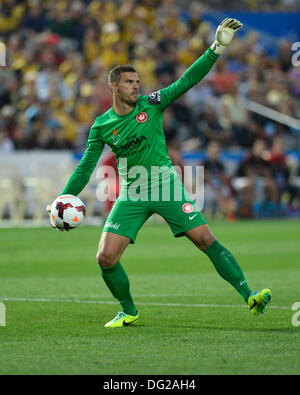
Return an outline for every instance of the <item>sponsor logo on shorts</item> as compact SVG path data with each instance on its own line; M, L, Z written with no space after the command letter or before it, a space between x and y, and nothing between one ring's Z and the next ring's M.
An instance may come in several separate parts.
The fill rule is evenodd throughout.
M136 116L136 120L140 123L143 123L147 121L148 115L147 116L146 112L142 112L140 113Z
M121 224L117 223L110 222L106 224L105 227L106 228L110 228L117 229L121 226L119 225Z
M193 208L192 204L188 203L184 203L182 206L182 210L186 213L191 213L193 212Z

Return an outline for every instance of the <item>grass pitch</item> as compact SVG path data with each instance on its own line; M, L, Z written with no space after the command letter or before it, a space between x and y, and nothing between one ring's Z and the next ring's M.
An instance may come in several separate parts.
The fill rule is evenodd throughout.
M140 313L140 319L136 326L112 330L104 328L104 324L115 316L120 309L106 288L95 260L95 256L101 229L83 226L75 231L59 233L49 228L27 229L0 229L0 301L6 306L6 326L0 326L0 374L138 374L159 375L182 374L300 374L300 327L292 326L292 305L300 300L299 286L300 282L300 236L298 223L283 221L212 223L211 228L219 241L232 251L240 264L252 289L272 288L273 300L264 317L256 318L248 310L239 294L227 283L219 277L210 261L185 238L175 239L166 225L145 225L141 230L135 244L128 247L121 261L129 276L133 295Z

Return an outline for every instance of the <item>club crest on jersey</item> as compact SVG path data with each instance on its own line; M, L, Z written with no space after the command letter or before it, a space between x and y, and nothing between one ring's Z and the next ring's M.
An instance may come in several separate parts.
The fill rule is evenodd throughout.
M192 204L188 203L184 203L182 206L182 210L186 213L191 213L193 212L193 208Z
M147 112L143 112L139 113L136 117L136 119L139 123L143 123L146 122L146 121L148 117L149 116L145 113Z

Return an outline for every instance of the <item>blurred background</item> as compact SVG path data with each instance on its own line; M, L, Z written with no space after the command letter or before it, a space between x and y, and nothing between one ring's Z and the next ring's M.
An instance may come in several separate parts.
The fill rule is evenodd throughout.
M107 73L115 64L130 63L137 69L141 80L141 94L148 94L168 85L181 76L184 72L213 42L216 27L227 16L237 17L245 26L205 79L168 108L164 116L164 128L170 155L175 165L205 165L205 202L204 213L207 218L221 218L229 222L241 218L300 218L300 52L297 58L293 44L300 41L300 0L185 1L181 0L105 0L101 1L81 0L68 1L62 0L0 0L0 31L1 51L5 50L6 66L0 67L0 225L41 224L47 220L45 208L60 192L83 154L90 128L95 118L109 109L112 104L110 91L107 85ZM95 198L98 181L93 174L89 183L80 196L87 204L88 221L98 223L105 219L114 202L101 203ZM115 159L107 146L99 162L115 166ZM191 180L184 180L189 190Z

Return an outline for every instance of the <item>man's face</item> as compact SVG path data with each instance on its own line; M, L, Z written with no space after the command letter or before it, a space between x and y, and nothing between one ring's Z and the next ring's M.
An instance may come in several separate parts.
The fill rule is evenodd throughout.
M139 92L139 78L137 73L135 72L123 72L120 79L119 83L113 83L114 85L114 90L118 95L120 100L125 103L133 107L136 105Z

